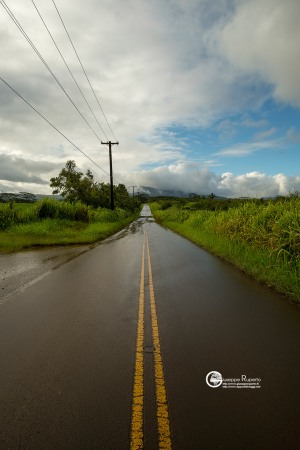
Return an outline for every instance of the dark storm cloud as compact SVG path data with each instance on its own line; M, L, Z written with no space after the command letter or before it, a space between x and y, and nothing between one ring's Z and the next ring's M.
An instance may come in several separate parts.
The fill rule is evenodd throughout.
M53 171L56 167L60 167L60 165L53 163L45 161L35 161L14 156L8 155L0 154L0 180L4 181L15 182L21 182L37 184L47 184L50 182L40 176Z

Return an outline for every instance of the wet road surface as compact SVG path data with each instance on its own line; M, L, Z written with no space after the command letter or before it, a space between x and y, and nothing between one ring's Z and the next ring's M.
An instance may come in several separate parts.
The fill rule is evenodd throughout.
M0 254L0 304L7 301L11 294L24 289L30 285L34 284L47 275L50 271L54 270L62 265L94 247L94 243L93 245L77 245L65 247L58 246L46 248L42 248L33 251L31 250L8 254Z
M77 257L56 259L60 263L33 270L19 289L9 288L8 278L17 281L17 264L1 262L0 267L10 276L0 282L7 286L0 305L0 449L117 449L142 448L148 449L169 448L182 450L239 449L299 449L299 434L300 312L299 308L193 244L156 224L145 206L141 218L124 231L93 248L78 250ZM206 382L207 374L218 371L224 377L221 385L211 374Z

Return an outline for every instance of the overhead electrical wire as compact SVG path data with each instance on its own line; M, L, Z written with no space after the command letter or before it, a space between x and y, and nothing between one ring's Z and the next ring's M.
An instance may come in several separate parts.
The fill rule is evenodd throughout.
M106 134L96 116L92 109L83 92L73 74L61 51L58 46L54 38L41 14L34 1L35 0L31 0L39 16L47 31L55 46L61 57L71 76L73 80L81 94L88 107L99 126L102 132L108 141L108 138Z
M55 75L45 60L35 46L29 37L16 18L10 9L7 5L4 0L0 0L0 2L3 7L11 18L15 24L19 29L32 48L43 63L49 72L55 80L65 94L88 126L99 141L101 144L101 140L100 138L97 134L84 116L78 108L65 89Z
M72 145L81 153L103 172L107 175L109 176L111 175L107 172L101 167L91 158L74 143L62 132L53 124L41 113L28 101L15 89L6 81L0 76L0 80L9 88L20 98L32 109L41 117L54 129Z
M82 118L96 137L101 143L102 141L83 115L60 82L36 47L4 0L0 0L0 3L37 55L57 83L73 105ZM111 175L101 167L83 151L52 123L6 81L0 76L0 80L9 88L54 129L65 139L104 173L109 176ZM84 68L74 46L58 10L54 1L52 0L65 29L76 55L79 61L99 106L112 133L115 139L115 136L108 122L103 110L91 84ZM58 51L70 73L73 79L85 100L88 103L77 82L57 45L33 0L32 2ZM108 139L98 120L96 120L106 138ZM114 180L118 180L114 176ZM89 105L90 110L92 111Z
M85 69L80 58L73 42L69 33L62 17L54 0L52 0L52 2L55 8L63 26L68 37L71 45L77 58L79 62L83 72L88 82L92 92L95 98L108 126L115 140L118 141L111 127L102 107L98 98L92 85ZM114 177L114 179L118 181L120 184L120 181Z
M118 141L110 125L102 107L98 98L92 85L85 69L77 52L70 35L68 31L60 13L54 0L52 0L52 2L56 10L59 17L68 37L71 44L75 53L80 64L84 74L88 82L96 100L102 113L111 132L115 140Z

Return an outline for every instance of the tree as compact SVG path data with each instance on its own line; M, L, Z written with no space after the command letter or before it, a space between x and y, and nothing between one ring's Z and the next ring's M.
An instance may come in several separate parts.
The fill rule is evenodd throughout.
M129 194L124 184L119 184L118 186L114 186L114 193L116 206L118 207L130 209L132 206L132 202Z
M82 172L77 170L75 161L70 160L66 164L57 177L50 178L50 185L53 189L53 194L60 194L68 201L73 202L80 201L95 208L100 207L110 208L110 187L109 183L99 183L94 180L94 176L89 169L84 176ZM130 204L130 198L125 186L126 185L120 184L118 186L114 186L114 192L116 199L116 205L121 208L127 208Z
M58 177L54 177L50 179L50 187L54 188L52 193L62 195L67 201L74 202L78 200L81 200L80 195L80 184L83 173L76 170L76 165L75 161L69 160L59 174Z

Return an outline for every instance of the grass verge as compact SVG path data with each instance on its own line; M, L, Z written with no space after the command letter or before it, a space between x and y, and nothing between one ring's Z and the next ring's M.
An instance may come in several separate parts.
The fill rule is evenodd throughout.
M137 218L139 214L135 214L125 218L112 222L107 221L87 223L78 221L73 221L62 219L46 219L35 222L15 225L8 228L4 231L0 232L0 253L8 253L39 246L69 245L72 244L87 244L102 240L121 230Z

